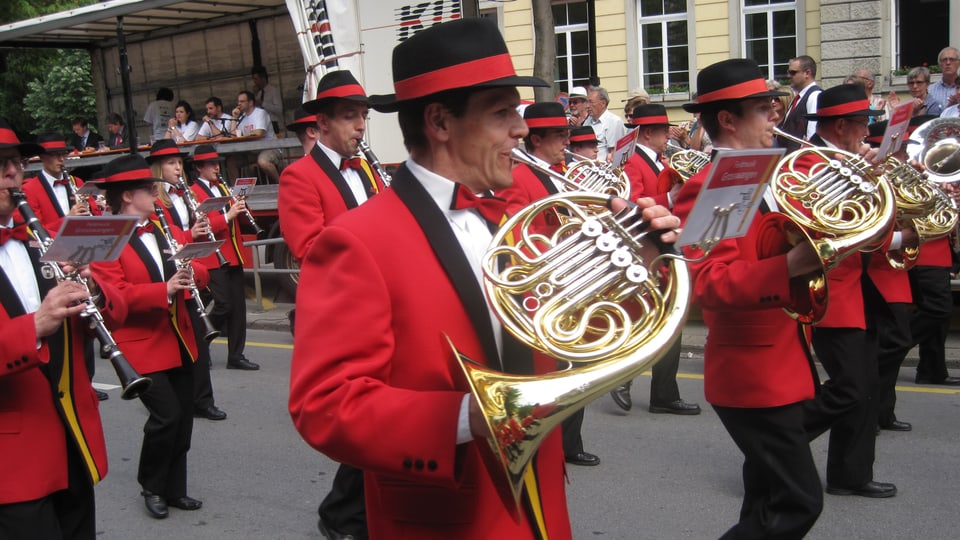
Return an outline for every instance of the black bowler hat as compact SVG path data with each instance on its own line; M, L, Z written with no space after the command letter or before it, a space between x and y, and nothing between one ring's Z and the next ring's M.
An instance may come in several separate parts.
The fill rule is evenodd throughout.
M882 143L883 138L888 124L887 120L872 123L868 126L869 134L865 141L875 147L879 147ZM938 117L937 115L920 115L911 118L903 137L908 137L921 125ZM904 143L916 143L917 141L907 139Z
M309 112L302 105L296 109L294 113L294 122L286 125L286 129L289 131L299 131L311 126L316 127L317 125L317 119L316 115Z
M398 103L414 100L449 90L465 88L491 88L525 86L546 87L550 85L537 77L517 76L506 45L495 23L486 19L468 18L438 24L420 32L395 47L392 58L392 69L395 94L378 97L371 105L383 112L396 112Z
M153 164L155 161L169 157L179 157L182 159L189 155L185 152L181 151L173 139L161 139L154 142L146 159L148 164Z
M629 123L625 123L626 128L631 128L643 126L668 125L666 126L675 125L670 123L667 115L666 108L660 104L643 104L637 106L633 109Z
M842 84L822 91L817 98L817 112L813 114L806 114L805 118L813 120L854 116L878 116L884 114L884 111L871 109L869 100L865 96L862 85L856 84Z
M365 104L370 103L363 88L350 71L344 70L327 72L318 83L316 98L303 104L303 108L312 114L316 114L321 103L326 100L337 98L350 100Z
M127 189L140 184L162 181L154 176L147 161L138 154L126 154L110 161L101 171L101 176L95 179L95 185L102 189L118 188Z
M765 97L775 97L787 95L785 92L768 91L764 76L756 62L750 59L729 59L711 65L700 71L697 77L697 96L694 102L685 104L681 107L688 112L700 112L711 104Z
M570 139L571 144L580 143L598 143L595 130L589 126L582 126L573 129L570 135Z
M44 148L37 144L21 142L14 131L9 125L5 119L0 118L0 149L16 148L24 158L34 156L44 152Z
M567 119L563 105L556 102L540 102L528 105L524 110L523 117L526 124L529 129L572 129Z
M216 151L214 146L210 144L200 144L195 149L192 158L192 162L195 164L211 161L219 161L220 156Z
M63 136L57 133L49 132L38 135L37 142L43 149L42 153L55 154L69 153L73 150L72 146L67 145Z

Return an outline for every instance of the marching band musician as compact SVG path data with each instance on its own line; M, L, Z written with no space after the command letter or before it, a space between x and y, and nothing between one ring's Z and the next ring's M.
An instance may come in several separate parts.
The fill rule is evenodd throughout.
M311 126L301 128L305 138L314 132L318 140L306 150L305 156L286 168L281 174L278 201L278 212L282 236L296 258L302 261L324 227L338 216L364 203L371 197L384 190L383 182L366 160L356 156L359 142L364 136L369 105L365 91L349 71L330 71L318 83L317 98L302 105L304 113L315 115ZM364 510L363 475L359 469L341 464L337 471L330 491L320 504L318 527L327 538L350 535L365 539L367 532Z
M778 251L761 245L763 216L755 216L745 237L721 240L703 261L691 264L694 302L700 305L708 331L704 355L704 394L743 455L744 497L738 522L720 538L801 538L812 528L822 509L822 489L805 430L803 403L814 396L815 373L797 323L781 309L791 305L791 280L819 269L819 261L811 246L805 243ZM700 114L700 119L716 148L755 149L773 147L773 129L779 118L770 100L781 93L768 91L762 73L754 60L732 58L706 67L697 74L698 95L694 102L683 105L686 111ZM685 221L710 170L710 163L685 183L678 194L674 212ZM693 259L703 254L699 250L687 248L684 253Z
M194 240L203 241L208 239L209 224L207 220L197 219L191 213L184 192L180 188L183 172L183 158L187 156L171 139L160 139L154 143L146 160L150 165L153 176L164 180L159 186L156 204L161 207L167 218L177 229L190 233L176 239L181 245ZM203 335L204 327L196 310L190 309L199 354L193 364L194 408L194 416L216 421L226 419L226 413L216 406L213 392L210 369L211 364L209 344Z
M169 258L172 250L160 227L152 219L159 182L152 174L145 160L137 155L124 155L108 163L97 185L105 190L113 214L138 216L140 221L136 232L117 260L92 264L93 272L104 281L114 283L130 308L126 320L114 330L114 338L137 371L150 377L153 384L139 397L149 413L144 429L138 473L145 505L150 516L159 519L167 518L169 506L190 511L199 509L203 502L187 496L187 457L193 429L193 362L197 359L198 349L186 299L190 287L204 287L209 275L202 265L195 263L179 269ZM177 239L184 234L173 224L169 224L173 234Z
M570 141L570 133L574 126L569 123L561 104L556 102L539 102L527 106L523 111L524 122L529 130L527 136L523 138L525 150L544 167L563 175L565 171L565 150ZM527 164L522 163L515 166L512 171L513 181L511 186L494 194L508 201L535 201L566 190L546 174ZM581 409L563 421L562 426L564 457L567 463L584 466L600 465L600 457L585 451L582 438L582 424L586 412Z
M371 538L472 539L571 538L564 488L563 460L559 433L548 437L537 453L525 490L527 504L516 521L499 497L494 480L479 456L489 432L445 335L465 354L481 364L529 374L534 368L528 351L498 333L500 329L484 299L479 280L479 260L492 236L480 208L494 220L502 217L504 206L479 194L511 185L511 152L527 129L515 108L521 103L516 86L545 86L542 80L516 75L505 43L495 24L484 19L461 19L429 27L395 47L393 55L394 96L381 107L396 111L410 157L394 176L391 188L326 227L303 259L288 408L298 431L309 444L326 455L364 470L367 524ZM675 227L678 221L659 207L644 210L654 228ZM553 362L538 366L540 371L554 371Z
M221 267L215 254L198 261L210 270L210 289L215 303L209 316L215 328L225 329L228 342L227 369L259 370L259 365L245 358L244 353L246 338L246 302L243 272L242 240L238 218L246 208L244 198L240 196L235 203L228 203L225 210L205 214L216 239L225 241L219 250L229 264ZM223 183L220 176L220 156L211 144L201 144L196 147L192 159L198 177L190 188L199 204L211 197L230 197L230 188Z
M8 190L21 187L23 170L22 159L45 150L36 144L21 143L5 120L0 120L0 319L0 358L0 434L0 512L0 537L13 540L54 539L93 540L96 536L94 487L107 473L107 455L97 401L82 358L86 323L77 316L84 308L83 300L96 293L71 280L58 283L42 275L38 248L29 246L27 232ZM100 308L105 320L113 322L126 318L126 304L107 281L99 281Z
M682 184L677 181L669 191L662 191L660 185L660 175L667 168L664 161L671 126L664 106L659 104L641 104L634 107L628 126L637 130L636 149L624 166L623 171L631 181L631 198L650 197L659 204L670 208ZM658 414L697 415L701 412L699 404L686 402L681 398L676 380L681 352L681 339L678 338L668 353L652 367L649 407L649 412ZM632 380L611 391L612 400L622 409L628 412L632 407L631 389Z

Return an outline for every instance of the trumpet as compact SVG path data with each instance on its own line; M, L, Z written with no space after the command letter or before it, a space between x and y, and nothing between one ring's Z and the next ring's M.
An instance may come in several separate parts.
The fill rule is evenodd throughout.
M392 178L388 173L372 150L368 143L364 139L359 139L358 143L359 149L370 164L374 168L386 187L389 187L392 180Z
M200 219L202 217L197 211L199 204L194 194L185 183L182 175L178 175L178 188L183 191L187 205L196 219ZM224 267L229 265L229 261L226 260L219 248L216 251L218 262L220 267ZM217 241L212 231L208 231L208 237L209 241Z
M85 307L79 316L88 319L90 328L99 340L104 351L109 351L109 359L121 383L121 399L130 400L139 397L148 389L152 382L150 378L141 376L133 367L120 350L108 329L91 293L83 300ZM23 192L17 189L9 189L10 195L33 235L37 239L41 255L46 253L53 239L39 221L29 205ZM44 263L43 270L45 277L56 278L58 282L69 280L79 283L90 293L90 287L86 280L75 273L67 274L56 262Z
M570 166L564 175L543 166L533 157L519 148L512 148L512 160L530 166L546 174L561 185L568 192L582 192L615 196L629 200L630 192L630 181L620 169L612 169L609 165L592 160L585 159L576 162Z
M250 211L245 206L243 211L246 218L254 230L257 238L261 238L265 235L265 231L258 225ZM231 204L237 204L237 198L233 196L232 191L227 191L230 198ZM224 183L222 176L218 173L218 179L222 186ZM241 198L245 199L247 197L243 196Z
M208 317L206 310L195 282L191 281L190 293L195 303L196 311L204 325L204 339L209 342L219 336L220 332L214 328ZM163 235L171 250L175 253L179 251L180 247L172 234L164 211L161 205L155 203L155 212L158 218ZM193 270L189 260L185 259L176 259L176 265L178 269L185 268L190 269L191 275L191 279Z

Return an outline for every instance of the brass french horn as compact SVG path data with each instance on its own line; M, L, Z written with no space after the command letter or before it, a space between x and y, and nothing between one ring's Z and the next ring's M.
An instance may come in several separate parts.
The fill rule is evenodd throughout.
M669 157L669 167L678 172L684 183L697 173L710 162L710 154L701 151L679 147L668 140L668 145L676 149Z
M518 148L514 148L511 156L513 160L535 168L558 182L566 192L582 192L602 194L629 199L630 193L630 182L621 169L614 168L607 163L586 159L581 159L571 164L564 175L543 166L533 156Z
M570 370L532 376L507 374L485 368L458 354L459 361L490 430L481 451L506 506L517 516L524 477L531 460L545 437L566 418L649 367L678 339L686 317L690 299L689 275L685 264L673 255L661 255L654 245L655 232L647 231L636 206L617 213L607 209L607 195L580 192L557 194L532 203L508 219L496 233L482 261L485 290L493 310L508 332L525 344L552 357L570 363ZM564 215L559 227L549 232L536 230L547 213ZM511 261L501 269L502 261Z
M885 169L884 176L890 180L896 202L896 222L900 228L909 227L915 230L931 226L918 224L918 220L922 221L924 217L935 212L938 198L944 196L941 190L933 183L929 181L914 167L890 155L886 160L884 164ZM898 250L886 252L886 258L891 266L898 269L907 269L913 266L919 256L919 246L915 247L904 247Z

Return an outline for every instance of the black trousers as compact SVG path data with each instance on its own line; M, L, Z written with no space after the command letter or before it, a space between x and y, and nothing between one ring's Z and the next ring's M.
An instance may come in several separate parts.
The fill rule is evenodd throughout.
M238 361L244 358L244 352L246 336L246 304L244 286L243 268L239 266L228 266L217 269L210 269L210 288L214 303L210 312L211 321L215 327L221 330L228 340L228 349L227 362Z
M340 464L333 481L330 491L321 503L318 509L319 515L327 526L343 534L353 535L356 539L366 539L368 535L366 521L362 470L348 465Z
M917 377L939 382L948 376L945 360L945 343L949 330L953 307L949 273L950 269L945 267L918 266L909 270L909 275L914 304L916 309L909 323L914 344L919 345L919 360L917 368Z
M778 407L751 409L713 406L720 420L744 456L743 472L744 498L738 523L728 530L721 538L726 539L800 539L813 527L822 509L823 495L819 476L810 448L804 423L805 413L800 403Z
M193 374L193 408L197 410L204 409L215 405L210 370L211 365L209 344L204 337L205 327L193 301L189 301L188 307L198 349L197 361L192 364Z
M650 391L650 405L660 405L674 402L680 399L680 394L676 378L678 371L681 352L682 335L666 353L663 358L653 366Z
M585 413L585 409L581 408L575 413L563 421L561 425L562 439L562 443L565 456L574 456L580 453L584 452L583 441L581 431Z
M150 414L145 425L138 472L138 481L144 489L169 499L187 496L187 454L190 448L193 424L193 366L186 361L181 367L148 374L152 380L150 387L140 398Z
M75 445L68 439L68 489L58 491L40 499L18 503L0 505L0 538L7 540L96 540L96 528L94 490Z
M896 395L895 389L901 365L909 351L913 346L910 331L910 317L907 303L889 303L887 313L880 309L876 318L878 334L878 386L876 396L877 418L880 426L887 426L897 420L895 413Z

